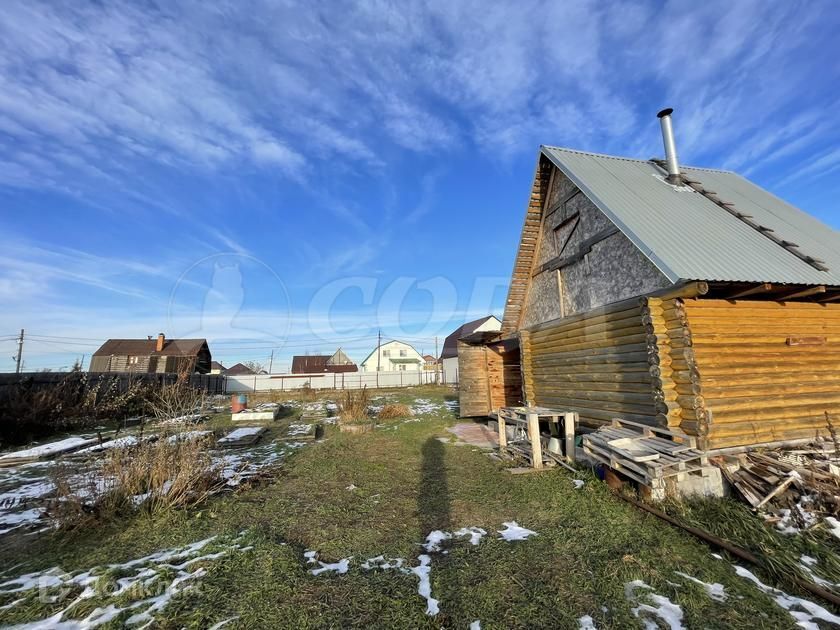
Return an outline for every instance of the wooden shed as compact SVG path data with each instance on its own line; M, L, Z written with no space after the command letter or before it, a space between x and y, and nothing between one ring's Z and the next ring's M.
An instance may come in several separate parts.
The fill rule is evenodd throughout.
M156 338L138 339L108 339L91 357L90 372L174 373L191 372L206 374L211 371L212 358L206 339L168 339L161 332Z
M526 404L578 412L582 424L594 427L616 418L681 429L710 449L790 441L828 434L830 420L840 425L840 233L731 171L682 167L676 177L661 161L629 159L544 146L540 150L506 304L502 329L494 339L462 339L460 350L462 416L486 415L517 397ZM521 370L515 370L508 359L516 356Z

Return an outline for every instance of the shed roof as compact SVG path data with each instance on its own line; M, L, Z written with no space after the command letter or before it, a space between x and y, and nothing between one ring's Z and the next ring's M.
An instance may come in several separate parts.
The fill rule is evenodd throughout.
M465 336L469 335L475 331L486 322L496 316L490 315L464 324L447 336L444 342L440 359L452 358L458 356L457 347L458 340Z
M206 344L206 339L166 339L162 351L156 351L157 339L108 339L92 356L196 356Z
M348 363L331 363L330 361L336 355L294 355L292 361L291 373L296 374L301 374L327 372L355 372L359 368L351 361ZM346 356L342 351L342 355Z
M694 280L840 286L840 233L734 172L681 166L684 173L730 203L740 212L753 217L753 221L772 230L780 238L797 244L802 253L825 262L828 271L820 271L699 193L687 187L674 187L664 181L662 169L650 161L596 154L542 145L541 152L567 176L671 281Z

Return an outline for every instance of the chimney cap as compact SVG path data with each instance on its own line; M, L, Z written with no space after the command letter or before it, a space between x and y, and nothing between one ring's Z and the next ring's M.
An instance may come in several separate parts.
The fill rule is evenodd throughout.
M657 114L657 118L661 118L665 116L668 116L674 112L673 108L666 108L662 110Z

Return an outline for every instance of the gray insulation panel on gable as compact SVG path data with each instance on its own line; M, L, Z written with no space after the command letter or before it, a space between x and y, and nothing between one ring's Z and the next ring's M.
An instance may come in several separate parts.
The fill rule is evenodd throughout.
M774 230L776 237L798 244L800 253L825 261L828 272L819 271L694 190L677 190L662 180L662 171L650 162L581 152L544 145L540 150L584 192L671 281L694 280L820 285L840 285L840 233L735 173L709 169L682 167L684 173L702 184L705 189L715 191L722 200L734 203L735 210L753 217L756 223Z

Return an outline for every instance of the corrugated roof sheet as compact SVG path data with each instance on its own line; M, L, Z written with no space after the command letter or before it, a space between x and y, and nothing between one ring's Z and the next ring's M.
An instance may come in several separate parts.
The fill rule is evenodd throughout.
M751 216L756 223L773 229L778 237L797 244L801 252L825 262L828 271L818 270L697 192L682 186L679 190L664 181L661 170L651 162L582 152L543 145L540 150L583 191L671 281L693 280L822 285L840 285L840 233L734 172L681 166L685 174L701 183L705 189L715 191L722 200L734 203L735 210Z

